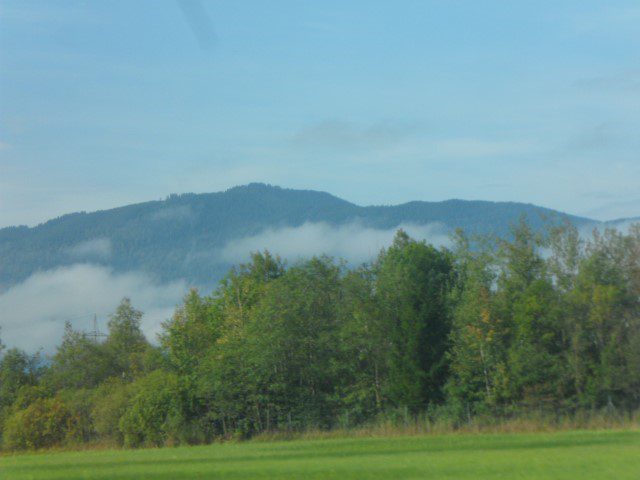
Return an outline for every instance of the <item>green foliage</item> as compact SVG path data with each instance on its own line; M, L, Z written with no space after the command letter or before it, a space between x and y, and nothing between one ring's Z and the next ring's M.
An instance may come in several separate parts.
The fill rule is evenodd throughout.
M246 326L245 356L249 369L246 373L251 387L250 397L255 411L250 415L254 428L258 430L269 429L286 422L298 426L328 426L333 420L336 387L342 383L338 375L336 356L338 347L336 309L340 299L340 281L341 271L329 258L314 258L291 268L276 281L272 282L265 291L265 295L256 305Z
M472 250L468 238L459 236L455 254L457 260L458 284L452 293L452 299L455 306L453 316L453 327L451 333L451 347L448 353L451 363L451 374L448 380L447 389L450 401L460 408L460 404L473 404L475 410L494 405L504 399L508 382L506 376L506 338L509 330L504 320L497 315L493 289L496 279L496 274L492 267L496 258L493 252L484 245Z
M123 433L124 445L129 447L146 446L161 446L169 440L178 440L181 426L180 394L178 380L175 375L158 370L139 380L133 387L135 392L129 401L126 409L119 421L119 430Z
M37 384L42 369L40 365L40 358L38 354L31 356L24 352L15 348L11 348L4 353L0 360L0 432L3 431L6 418L11 414L11 408L20 398L23 391ZM0 342L0 354L2 353L3 347Z
M454 253L458 260L462 288L456 291L451 353L452 371L448 384L450 402L475 411L504 411L504 407L570 409L583 408L633 409L639 406L637 357L634 353L640 327L638 284L640 261L640 229L632 228L627 236L613 231L595 235L590 241L581 240L573 227L554 228L547 239L536 236L526 223L522 222L514 229L512 241L500 241L498 248L470 250L468 243ZM542 256L542 248L547 249L547 259Z
M624 234L610 230L583 241L572 226L554 227L547 236L540 236L522 220L507 239L468 237L458 232L453 249L437 249L400 231L389 248L382 251L375 262L352 269L328 257L316 257L287 266L268 252L252 254L251 261L232 269L209 296L192 289L163 326L159 347L150 345L140 330L141 313L125 298L110 319L108 338L101 344L66 326L61 345L46 366L35 356L11 348L0 358L0 418L5 448L22 449L95 442L133 447L202 443L221 438L246 438L259 434L358 427L377 422L407 425L419 418L452 426L472 423L474 418L509 418L530 412L558 416L601 411L613 417L640 407L640 226Z
M383 252L374 267L376 278L374 299L384 320L390 346L387 362L389 373L388 396L393 405L408 407L414 412L426 409L430 403L441 401L443 396L442 390L447 374L446 354L451 323L450 316L449 296L454 281L452 260L448 252L437 250L433 247L410 239L406 233L399 231L389 249Z
M39 365L40 361L39 355L30 356L27 353L17 349L11 348L5 352L0 361L0 411L5 408L11 406L16 399L19 389L24 386L36 384L40 371Z
M59 397L37 399L24 409L15 411L7 420L4 427L4 446L8 449L33 449L56 446L69 441L74 441L78 431L76 419L66 404Z
M338 305L339 326L338 335L338 351L339 375L342 383L338 385L337 395L341 398L343 409L341 424L347 426L359 423L375 417L387 407L388 375L388 359L392 348L386 322L375 299L375 276L370 268L362 267L346 274L342 282L341 300Z
M112 365L116 373L123 378L134 378L144 372L146 354L150 347L141 330L140 324L143 313L132 306L130 299L124 298L108 321L108 336L104 345L100 345L101 349L113 359Z
M74 331L69 323L66 323L62 342L52 359L50 367L44 376L44 382L56 389L93 388L109 377L117 374L115 358L103 345L95 343L80 332Z
M135 386L116 378L103 384L95 390L91 413L93 426L98 437L104 442L121 446L124 442L124 435L120 425L120 420L125 414L130 403L131 399L135 392Z

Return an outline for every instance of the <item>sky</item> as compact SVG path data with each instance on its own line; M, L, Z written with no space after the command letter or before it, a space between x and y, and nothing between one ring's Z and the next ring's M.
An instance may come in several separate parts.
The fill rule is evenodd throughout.
M289 1L155 0L63 1L1 0L0 5L0 226L38 223L68 212L96 210L165 197L171 193L218 191L249 182L264 182L286 187L324 190L358 204L395 204L412 200L436 201L453 198L528 202L598 219L640 216L640 4L636 1L458 1L454 0L313 2Z

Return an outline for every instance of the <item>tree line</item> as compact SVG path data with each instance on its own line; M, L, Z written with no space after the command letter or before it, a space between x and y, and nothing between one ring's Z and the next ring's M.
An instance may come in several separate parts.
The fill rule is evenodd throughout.
M3 449L23 449L98 443L130 447L204 443L226 438L246 438L265 432L357 427L386 418L445 417L457 425L477 416L516 416L532 409L567 414L591 411L632 412L640 407L640 226L632 226L627 233L607 229L584 239L572 225L551 226L544 235L536 234L523 219L508 238L468 237L458 231L450 248L436 248L399 230L391 246L382 250L375 261L355 268L323 255L289 265L267 252L252 254L250 262L234 267L209 296L192 289L163 326L157 342L150 343L140 329L142 314L125 298L108 321L108 337L100 343L66 325L62 341L51 358L5 347L0 360L0 422Z

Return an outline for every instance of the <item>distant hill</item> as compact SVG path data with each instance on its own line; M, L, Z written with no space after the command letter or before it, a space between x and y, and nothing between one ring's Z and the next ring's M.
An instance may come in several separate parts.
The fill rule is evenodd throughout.
M450 200L439 202L416 201L396 206L359 206L323 192L287 189L261 184L249 184L218 193L170 195L165 201L153 201L89 213L71 213L34 227L12 227L0 229L0 289L5 289L25 279L35 272L83 261L111 266L116 271L142 270L162 280L182 278L193 284L210 284L219 279L228 268L216 255L216 251L232 240L258 234L268 228L295 227L310 222L321 222L336 226L357 222L369 228L390 229L402 224L429 224L436 222L448 229L460 228L473 233L507 234L509 226L524 213L535 228L541 228L544 219L565 218L580 227L597 222L529 204L501 202Z
M604 222L600 222L604 227L619 228L622 226L640 223L640 217L628 217L626 218L621 218Z

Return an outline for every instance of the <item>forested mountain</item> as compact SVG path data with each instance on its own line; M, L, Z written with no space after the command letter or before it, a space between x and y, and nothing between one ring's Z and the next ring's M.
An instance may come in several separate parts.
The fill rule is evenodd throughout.
M23 226L0 229L0 291L20 282L36 271L81 262L109 265L117 271L138 270L147 272L163 280L182 278L193 284L213 284L228 270L230 263L221 259L217 253L223 246L237 239L258 234L268 228L297 227L309 222L321 222L334 226L356 223L368 228L391 229L403 224L440 224L446 230L461 228L470 233L506 235L510 226L524 213L534 228L540 228L544 219L566 218L580 228L594 221L523 203L451 200L440 202L425 202L417 201L395 206L359 206L323 192L287 189L261 184L249 184L218 193L172 195L162 201L153 201L89 213L84 212L68 214L32 228Z

